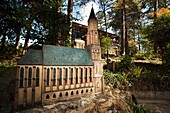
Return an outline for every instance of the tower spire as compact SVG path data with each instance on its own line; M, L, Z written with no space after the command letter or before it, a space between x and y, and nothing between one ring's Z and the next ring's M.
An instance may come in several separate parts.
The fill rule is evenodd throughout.
M92 44L96 44L100 45L100 42L98 38L98 22L94 12L94 10L92 6L88 21L88 31L86 39L86 44L87 46Z
M94 12L93 5L92 3L92 6L90 14L89 19L96 19L97 21L97 19Z

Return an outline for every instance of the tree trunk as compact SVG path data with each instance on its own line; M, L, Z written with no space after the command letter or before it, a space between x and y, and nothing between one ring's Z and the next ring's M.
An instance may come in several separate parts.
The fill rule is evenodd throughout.
M123 55L125 55L126 51L126 24L125 20L126 22L125 8L125 0L123 0L122 7L122 41L123 39L122 46L123 44L122 51L123 49L122 54Z
M122 23L121 28L121 48L120 55L122 56L124 53L124 26L123 23L124 25L123 21L124 23L123 18L124 18L123 13L123 9L121 9L122 18L121 19Z
M158 18L157 17L158 4L158 0L154 0L154 19ZM154 47L152 48L154 48L154 52L156 52L156 45L154 43Z
M1 46L0 50L3 51L5 47L6 34L4 34L2 39L1 40L2 45Z
M68 33L69 35L69 39L71 43L71 46L74 47L74 41L72 37L72 23L73 15L72 17L73 7L73 0L68 0L68 4L67 11L68 15L67 16L67 20L69 27Z
M125 0L123 0L123 16L122 14L123 18L123 32L124 46L124 54L129 54L129 49L128 42L127 31L126 18L126 11L125 4Z
M27 33L25 41L23 51L23 55L25 53L28 48L28 44L30 37L30 30L27 30Z
M20 35L20 31L19 29L16 33L16 38L15 49L18 50L19 49L19 45Z
M154 0L154 18L157 18L157 13L159 1L158 0Z
M138 46L139 52L141 49L140 40L140 36L139 29L138 27Z
M103 3L104 7L103 8L104 19L105 23L105 28L106 26L105 31L105 35L108 39L107 25L106 14L106 5L107 4ZM108 70L109 58L109 51L107 47L107 54L106 52L107 56L106 55L107 58L106 59L108 60L106 61L107 63L107 68Z

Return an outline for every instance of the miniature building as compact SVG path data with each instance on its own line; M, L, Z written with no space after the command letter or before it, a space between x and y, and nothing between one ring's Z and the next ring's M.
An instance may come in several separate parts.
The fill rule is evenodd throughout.
M75 43L74 48L80 48L84 49L85 45L85 41L81 39L75 39Z
M35 49L29 49L27 53L22 57L18 63L17 74L16 76L17 80L16 84L15 105L17 106L21 106L34 105L35 103L50 104L59 101L83 96L83 95L95 93L101 93L103 90L103 85L104 83L102 73L103 73L101 57L101 53L100 42L98 38L98 23L94 13L93 7L91 13L89 17L88 24L88 29L85 49L57 46L47 45L43 45L42 49L37 50Z

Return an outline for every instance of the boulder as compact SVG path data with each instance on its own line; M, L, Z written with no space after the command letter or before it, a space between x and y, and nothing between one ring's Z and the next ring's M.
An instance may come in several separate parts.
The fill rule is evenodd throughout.
M70 109L75 109L79 107L78 103L72 102L74 103L70 103L69 106Z
M95 103L92 103L84 107L81 107L77 109L71 110L67 110L66 113L95 113L93 112L95 109Z

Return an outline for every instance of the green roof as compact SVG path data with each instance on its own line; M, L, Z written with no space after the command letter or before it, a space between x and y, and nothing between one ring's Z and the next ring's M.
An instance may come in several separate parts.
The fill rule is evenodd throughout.
M43 45L43 49L41 50L36 50L30 49L21 59L18 63L18 64L22 65L27 65L25 64L31 65L35 65L39 64L47 66L92 66L93 64L89 51L85 49L72 48L68 47L59 46L47 45Z
M21 58L18 62L19 66L20 64L27 65L33 65L31 64L38 65L42 65L42 54L41 50L29 49L27 53L23 56Z

